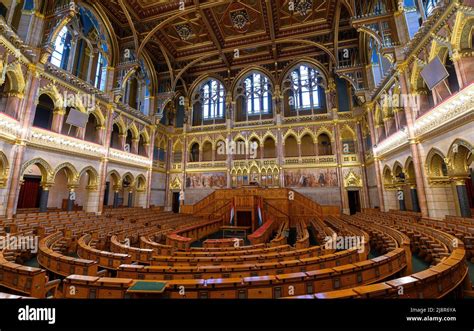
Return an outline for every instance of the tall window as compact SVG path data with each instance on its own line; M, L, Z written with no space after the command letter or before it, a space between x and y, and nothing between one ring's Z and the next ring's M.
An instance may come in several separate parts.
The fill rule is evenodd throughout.
M438 0L424 0L423 3L425 8L425 12L427 17L431 15L433 11L437 4Z
M105 57L103 56L101 52L99 52L98 57L98 63L96 73L94 86L99 89L103 91L105 90L105 87L107 75L107 61Z
M253 74L246 78L244 82L246 102L246 111L248 115L255 115L266 114L270 113L271 109L271 96L269 86L269 82L268 78L261 74L257 73L253 73Z
M69 45L67 45L70 41L70 35L68 31L67 27L63 27L55 41L54 46L54 50L52 54L51 61L52 64L58 67L65 69L67 60L66 53L66 46L69 47Z
M202 115L205 120L215 119L224 117L225 101L225 92L224 88L222 84L216 80L210 80L201 87L202 112Z
M293 103L293 107L297 109L302 110L316 108L320 108L319 87L318 89L319 75L316 70L305 65L302 65L297 68L291 73L291 77L293 93L293 100L290 100L290 104Z

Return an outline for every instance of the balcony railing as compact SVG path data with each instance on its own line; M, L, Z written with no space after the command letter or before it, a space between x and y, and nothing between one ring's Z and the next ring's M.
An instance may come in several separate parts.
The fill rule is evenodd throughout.
M285 160L285 165L325 165L338 163L335 155L329 155L327 156L317 156L295 157L286 157Z
M130 153L114 149L109 149L109 159L119 162L131 164L142 167L151 167L152 165L152 161L150 158Z
M191 162L187 163L187 169L195 169L214 168L224 168L227 166L226 161L206 161L204 162Z
M97 157L101 157L106 155L107 149L103 146L75 138L59 134L48 130L37 128L31 128L31 131L28 143L42 148L53 149L59 151L67 151L75 154L79 154Z
M19 137L21 133L22 129L21 124L20 126L19 122L14 119L3 113L0 113L0 136L2 136L9 139L15 139Z

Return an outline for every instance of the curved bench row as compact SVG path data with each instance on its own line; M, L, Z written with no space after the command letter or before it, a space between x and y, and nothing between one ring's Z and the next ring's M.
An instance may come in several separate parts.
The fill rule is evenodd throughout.
M187 266L154 266L132 265L121 265L118 270L118 276L128 278L160 280L183 279L204 278L202 279L256 276L262 276L289 273L312 271L328 268L342 266L349 263L354 263L361 260L356 249L352 249L331 254L306 258L285 260L269 262L237 264L217 265Z
M42 239L39 243L39 249L37 257L38 263L44 268L56 274L63 276L67 276L71 274L90 275L96 275L98 272L98 265L94 260L70 257L56 252L51 249L52 246L63 238L63 234L61 232L57 232Z
M326 291L354 287L358 285L370 284L387 278L403 270L406 266L405 255L403 249L397 249L383 256L370 260L343 265L337 267L311 271L262 276L253 276L212 279L176 279L163 282L166 287L163 294L156 296L172 298L224 298L228 299L249 298L280 298L291 293L295 296L313 293L315 289ZM129 286L142 279L138 278L125 277L120 274L118 279L110 279L116 282L106 283L103 279L92 277L79 277L72 275L65 279L64 294L65 298L89 298L93 292L93 297L104 298L117 297L121 298L130 297ZM119 283L121 287L109 295L97 296L98 291L109 288ZM72 297L67 290L70 285L80 290Z
M79 239L77 243L77 254L82 258L94 261L96 261L100 267L108 269L116 269L122 264L128 264L132 262L132 257L128 254L115 253L107 251L97 250L99 249L94 248L89 245L92 240L92 235L86 234Z
M54 297L61 281L56 279L50 282L45 270L38 268L24 266L7 260L4 256L3 249L0 253L0 285L11 290L18 293L25 294L28 296L38 298L45 298L50 291Z

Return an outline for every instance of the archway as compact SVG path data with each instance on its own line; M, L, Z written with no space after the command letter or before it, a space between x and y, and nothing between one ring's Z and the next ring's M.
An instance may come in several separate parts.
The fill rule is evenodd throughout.
M301 139L301 156L314 156L315 154L315 146L314 141L310 134L306 133Z
M53 101L48 95L44 94L39 97L39 101L35 112L35 116L33 122L33 126L36 127L48 130L52 130L53 114L55 105Z
M318 136L318 155L321 156L333 155L331 140L327 133L323 133Z
M285 140L284 151L285 149L285 157L298 157L299 155L299 149L297 140L295 136L291 135L289 135Z
M134 206L134 200L135 198L134 193L135 189L134 184L134 178L132 174L128 173L127 173L123 176L122 181L122 197L123 205L129 207L129 208Z
M264 141L264 158L275 158L277 157L275 140L271 137L267 137Z
M212 159L213 151L211 142L207 141L203 144L202 151L202 161L205 162L212 161Z
M199 162L199 155L200 151L199 144L196 142L191 145L189 153L189 162Z
M87 212L97 212L99 209L98 203L99 199L98 180L98 174L96 170L92 167L88 167L83 169L79 175L79 180L78 185L76 189L76 204L80 207Z
M117 171L113 170L107 175L106 182L106 188L104 194L104 206L116 208L121 205L122 205L122 201L120 200L121 182L121 177Z

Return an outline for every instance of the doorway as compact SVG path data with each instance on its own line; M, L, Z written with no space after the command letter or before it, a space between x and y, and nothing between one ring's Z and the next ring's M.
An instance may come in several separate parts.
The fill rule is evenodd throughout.
M358 190L354 191L348 191L348 195L349 203L350 214L353 215L361 211L360 199L360 195Z
M175 213L179 213L180 205L180 193L178 192L173 192L172 199L172 211Z
M24 176L24 182L20 189L17 208L20 209L39 208L41 192L42 191L41 184L42 179L41 176Z
M252 225L252 212L250 211L237 211L237 226L251 227Z

